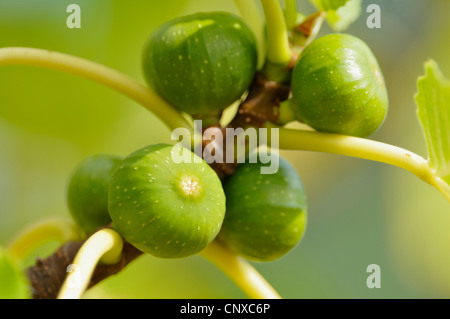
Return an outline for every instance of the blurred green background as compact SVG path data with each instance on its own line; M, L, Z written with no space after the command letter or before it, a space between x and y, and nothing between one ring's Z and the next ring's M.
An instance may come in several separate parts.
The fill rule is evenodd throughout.
M319 153L283 152L302 176L309 199L309 223L305 237L297 248L279 261L254 265L285 298L450 298L450 205L439 192L403 170L377 163ZM74 167L87 156L99 153L127 154L148 144L171 141L169 131L151 114L135 103L108 89L86 80L53 71L29 67L9 66L0 68L0 245L5 245L12 236L25 226L44 217L69 216L65 200L67 178ZM174 17L198 11L223 10L237 12L233 1L181 0L151 1L89 0L0 0L0 47L27 46L59 51L90 59L121 71L143 82L141 67L141 51L147 37L157 26ZM384 127L371 138L400 146L426 156L425 144L416 118L413 97L416 91L416 78L423 73L423 62L429 58L436 58L446 76L450 78L450 21L447 16L450 11L450 0L416 0L378 1L364 1L362 16L347 32L363 38L371 47L378 58L387 82L391 104L389 115ZM241 298L245 297L233 283L209 263L197 256L181 260L163 260L146 255L128 267L125 271L90 290L86 296L90 298ZM382 28L371 30L367 28L365 8L371 3L379 3L382 9ZM66 28L66 8L71 2L80 5L82 12L82 29ZM381 265L381 289L368 289L366 285L366 267L372 263ZM55 243L40 250L40 254L47 254L56 248ZM307 13L313 12L311 6L303 0L300 7Z

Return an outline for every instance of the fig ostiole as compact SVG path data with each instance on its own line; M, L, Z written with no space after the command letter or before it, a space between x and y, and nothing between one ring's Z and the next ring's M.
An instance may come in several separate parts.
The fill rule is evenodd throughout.
M221 228L225 213L225 196L220 179L210 166L202 160L190 163L174 163L171 154L173 146L165 144L158 144L146 147L133 153L127 157L113 174L109 189L109 212L115 229L130 243L143 252L162 258L180 258L192 255L200 251L210 243L216 236ZM192 153L193 157L198 156Z
M330 34L315 40L304 49L299 58L292 75L292 89L295 111L298 119L319 131L362 137L366 137L374 133L383 123L386 117L388 109L388 96L382 72L373 53L366 43L356 37L346 34Z

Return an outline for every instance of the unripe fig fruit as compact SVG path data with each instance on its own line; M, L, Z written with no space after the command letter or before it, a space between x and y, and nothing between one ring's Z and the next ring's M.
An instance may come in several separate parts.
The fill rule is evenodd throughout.
M301 239L305 229L307 211L306 196L300 179L294 168L285 160L280 157L280 165L277 173L270 175L262 175L260 171L262 163L248 163L241 166L234 175L227 180L224 186L227 202L227 210L220 237L227 245L232 250L246 258L255 261L270 261L280 258L293 248Z
M130 243L140 250L155 256L165 258L181 258L197 253L209 244L217 235L221 227L225 213L225 197L221 182L217 175L208 164L192 153L192 159L197 158L200 162L182 163L178 164L174 162L171 155L173 146L165 144L159 144L144 148L133 153L125 159L113 175L109 190L109 210L113 223L113 227Z
M242 19L232 14L224 12L197 13L170 21L158 28L150 37L144 51L143 63L144 73L149 84L163 97L178 109L193 115L207 115L215 111L223 109L241 97L250 85L254 77L257 60L257 54L254 36Z
M114 155L96 155L88 158L77 166L70 179L67 192L67 196L68 206L72 217L79 226L86 234L90 234L99 228L105 226L111 222L108 210L108 192L110 180L113 172L119 165L123 161L121 157Z
M363 137L367 137L376 131L384 122L388 109L388 96L383 76L377 61L371 50L362 40L347 34L329 34L313 41L301 54L292 76L292 89L295 105L294 107L298 118L316 130L321 131Z

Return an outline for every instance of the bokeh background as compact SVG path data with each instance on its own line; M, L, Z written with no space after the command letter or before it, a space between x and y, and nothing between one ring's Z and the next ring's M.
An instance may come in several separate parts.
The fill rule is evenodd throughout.
M297 248L279 261L254 265L285 298L448 298L450 293L450 205L440 193L405 171L378 163L325 154L300 152L282 152L296 167L302 178L309 197L309 223L305 237ZM53 71L21 66L9 66L0 68L0 245L5 245L11 237L26 225L49 216L69 216L65 200L67 178L74 167L87 156L100 153L128 154L148 144L171 141L169 131L151 114L135 103L109 89L83 79ZM237 12L232 0L183 0L150 1L90 0L0 0L0 47L25 46L59 51L90 59L121 71L143 82L141 67L141 51L147 37L157 26L174 17L198 11L223 10ZM378 58L386 79L391 103L389 116L384 126L371 138L407 148L426 157L425 144L415 113L416 78L423 73L423 62L430 58L437 60L445 74L450 78L450 18L450 0L414 0L380 1L372 0L364 2L362 17L346 32L361 37L369 44ZM164 260L146 256L131 264L122 274L109 279L88 292L87 298L244 298L243 293L226 277L209 263L197 256L181 260ZM371 30L367 28L365 8L371 3L379 3L382 9L382 28ZM71 3L80 4L82 12L82 29L66 28L66 8ZM381 266L381 289L368 289L366 285L366 267L374 263ZM39 250L27 262L28 266L36 255L45 256L57 247L54 242ZM314 11L306 0L302 0L299 5L306 14Z

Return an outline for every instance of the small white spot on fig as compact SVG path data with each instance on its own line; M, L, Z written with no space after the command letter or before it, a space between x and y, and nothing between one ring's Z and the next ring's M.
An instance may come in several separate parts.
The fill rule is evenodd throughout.
M129 190L126 188L125 187L124 192L127 192Z
M140 211L139 214L142 214L140 215L144 214L144 211Z
M136 190L138 188L136 187L132 187L132 190Z
M199 232L200 230L200 226L199 225L197 229L198 229Z
M156 164L153 165L155 166L153 167L158 168L158 165Z
M142 191L141 190L140 194L144 194L146 192Z
M120 186L116 186L117 191L119 188L120 190Z
M158 203L159 203L159 200L156 200L153 202Z
M249 230L249 227L247 226L246 225L245 230Z
M129 219L127 223L130 225L131 223L131 221Z
M201 69L200 71L203 75L204 73L204 69Z
M248 197L250 196L246 195L245 194L244 199L248 200L250 198Z
M181 207L180 205L180 209L184 209L184 208L183 204Z
M178 59L181 60L183 60L183 56L181 55L179 55Z
M283 212L281 213L280 214L281 217L285 217L287 215Z
M181 243L183 244L180 246L184 247L185 245L185 243Z
M134 170L138 170L138 167L136 166L135 165Z
M122 216L119 216L119 220L122 220Z
M122 203L119 203L118 206L121 207L122 205Z
M298 232L298 229L296 228L292 231L297 232Z
M217 66L220 67L221 67L221 63L218 63Z
M157 246L155 246L154 249L157 250L160 248Z
M174 243L179 244L179 241L178 240Z
M171 242L171 240L168 240L166 243L168 246Z
M198 43L199 41L199 39L197 38L195 38L195 42Z
M131 196L128 196L127 199L131 199Z
M264 234L268 234L270 232L268 230L264 230Z

